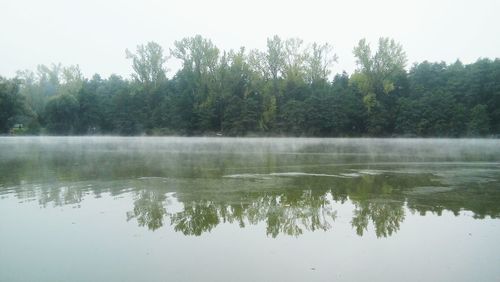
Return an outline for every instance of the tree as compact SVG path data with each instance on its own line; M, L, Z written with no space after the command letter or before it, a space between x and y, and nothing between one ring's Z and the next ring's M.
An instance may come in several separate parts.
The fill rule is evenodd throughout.
M15 80L8 80L0 76L0 134L8 133L11 128L16 122L16 117L21 114L25 113L24 101L24 97L20 95L19 90L19 82Z
M369 133L375 135L386 134L393 129L387 127L390 123L389 119L394 115L386 105L383 100L388 101L384 95L390 94L396 87L395 82L398 75L405 72L406 56L401 45L388 38L380 38L378 48L376 53L372 54L370 46L365 39L360 40L358 44L353 50L358 68L351 78L351 79L359 88L363 95L363 101L368 113L368 127Z
M487 106L479 104L472 108L470 112L470 116L469 121L467 124L467 131L469 136L484 136L490 132L490 123L487 111Z
M365 103L369 110L376 102L376 96L382 94L387 94L395 89L394 81L394 77L401 72L404 72L404 68L406 63L406 56L401 45L397 43L393 40L388 38L380 38L377 52L373 56L370 46L365 39L360 40L357 47L355 47L353 52L356 58L356 63L358 66L353 78L358 84L361 89L365 94Z
M76 126L78 115L77 115L79 108L78 101L74 96L67 94L56 96L50 99L46 107L45 113L47 121L47 128L50 133L67 135L75 133L74 130Z
M153 42L137 46L136 52L126 51L127 58L132 60L133 74L130 80L113 75L106 79L96 75L89 80L84 77L78 65L66 66L59 64L39 65L36 71L20 71L14 79L0 79L0 133L7 133L14 124L24 124L23 133L35 134L45 127L51 134L91 134L96 133L129 135L153 134L209 135L220 133L225 135L272 134L322 136L439 136L448 137L497 135L500 131L500 59L480 59L473 64L435 62L423 62L414 64L407 73L405 69L406 57L401 45L388 38L380 38L377 47L372 49L365 39L361 39L353 51L357 61L357 70L350 76L346 73L335 75L331 81L331 68L337 59L330 44L307 43L297 38L283 39L277 36L270 37L264 50L252 50L248 52L243 48L226 52L218 49L211 40L196 35L175 42L169 54L181 61L181 67L170 80L165 77L167 59L161 46Z
M220 86L217 80L217 71L219 64L219 49L213 44L211 40L206 39L199 35L194 36L196 37L186 38L174 42L175 48L171 50L171 54L176 58L182 61L184 67L177 75L180 80L185 86L181 95L188 96L180 99L185 103L192 98L192 105L189 110L191 112L189 120L190 126L190 131L198 132L219 130L218 128L220 117L217 116L214 109L214 105L220 92ZM186 114L187 109L182 111Z
M327 43L320 45L315 42L311 45L309 53L306 60L306 69L307 81L310 83L321 81L326 81L331 72L331 66L336 63L338 59L337 55L333 53L333 47Z
M76 97L78 101L79 108L77 113L78 115L78 121L75 129L75 133L80 134L93 134L99 132L101 128L101 123L103 119L103 112L102 107L105 106L101 101L100 97L98 96L98 92L97 88L102 84L102 80L98 77L94 77L93 80L84 82L82 89L78 93Z
M245 51L243 47L237 52L231 51L226 55L227 59L224 60L225 64L220 67L226 67L223 80L220 81L223 85L222 90L223 96L219 98L223 101L223 114L222 118L221 129L227 130L230 135L243 135L250 129L255 129L255 127L249 128L247 117L248 113L247 104L249 97L254 93L252 87L252 73L249 65L246 61ZM260 119L260 113L254 112L250 115L254 116L254 122L258 123Z
M276 35L272 38L267 38L267 52L264 56L266 65L269 73L273 82L276 82L280 74L284 71L285 59L285 45L283 41Z
M199 35L194 36L196 37L186 38L179 41L175 41L174 44L175 48L171 50L171 54L176 58L182 61L184 68L193 71L197 76L201 77L211 72L215 71L217 65L219 53L219 49L213 44L211 40L206 39Z
M304 80L305 77L306 65L305 65L308 55L303 47L303 40L296 38L290 38L285 41L284 47L285 45L283 72L285 80L296 80L294 81Z
M62 68L62 82L59 87L57 92L59 95L64 94L76 96L82 88L84 80L82 73L78 65L72 65L70 66Z
M263 81L261 86L261 90L263 101L263 112L262 116L261 127L267 130L271 130L275 125L278 112L278 104L280 104L279 98L282 96L282 92L280 80L282 77L285 67L286 53L284 41L278 36L277 35L267 39L267 47L266 52L262 52L254 50L250 53L249 62L253 71L258 74Z
M157 42L149 42L145 45L138 45L135 54L126 49L126 58L132 60L132 66L135 73L132 75L134 79L147 87L151 86L155 87L162 81L166 79L166 73L167 71L164 65L168 58L163 53L163 49Z

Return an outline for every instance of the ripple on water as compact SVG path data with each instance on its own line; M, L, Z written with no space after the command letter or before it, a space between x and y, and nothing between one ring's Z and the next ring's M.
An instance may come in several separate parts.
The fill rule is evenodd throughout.
M357 171L359 174L372 175L379 175L383 173L383 171L377 170L359 170Z
M361 177L361 174L359 173L341 173L341 176L344 176L349 178L360 177Z
M271 179L268 174L232 174L230 175L225 175L222 177L226 178L245 179Z
M148 177L142 177L136 178L139 180L166 180L169 178L165 177L159 177L152 176Z
M406 194L415 195L423 195L428 194L441 193L453 191L457 187L445 186L418 186L420 187L415 187L407 191L406 190Z
M340 174L342 175L330 174L313 173L297 172L275 172L277 173L261 174L237 174L225 175L222 177L227 178L237 178L260 179L271 179L271 177L299 177L303 176L322 177L348 178L356 177L352 175L348 175ZM359 176L361 175L356 175Z

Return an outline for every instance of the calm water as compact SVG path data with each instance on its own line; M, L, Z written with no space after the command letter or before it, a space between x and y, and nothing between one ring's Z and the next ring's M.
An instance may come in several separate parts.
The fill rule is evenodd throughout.
M500 140L392 139L273 139L69 137L16 138L0 137L0 281L500 281Z

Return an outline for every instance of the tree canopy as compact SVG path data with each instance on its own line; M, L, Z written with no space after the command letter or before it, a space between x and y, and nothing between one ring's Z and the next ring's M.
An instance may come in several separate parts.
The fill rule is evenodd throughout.
M133 72L130 79L114 75L104 78L96 74L91 78L84 78L78 66L41 65L34 71L22 70L12 79L0 78L0 134L51 134L192 135L257 136L419 136L428 137L498 136L500 132L500 59L479 59L474 63L465 65L459 61L450 64L426 61L407 67L407 58L402 46L391 38L380 38L375 49L364 38L352 49L358 66L353 74L344 73L333 75L337 58L331 43L308 43L298 38L282 38L275 36L268 38L265 50L221 50L209 39L197 35L176 41L168 51L155 42L137 46L135 53L126 49L126 58L130 59ZM168 79L167 67L171 60L180 60L182 67Z

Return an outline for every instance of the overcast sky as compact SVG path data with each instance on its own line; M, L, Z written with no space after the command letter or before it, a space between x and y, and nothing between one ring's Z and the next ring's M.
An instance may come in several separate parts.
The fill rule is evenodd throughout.
M332 68L335 73L344 70L350 73L356 68L352 50L360 38L367 38L374 46L379 36L391 37L402 44L411 64L425 60L454 62L457 58L468 64L482 57L495 58L500 56L500 0L425 0L411 1L393 0L323 1L319 0L287 1L258 0L250 1L221 0L199 1L192 0L174 1L146 0L72 0L0 0L0 75L12 77L18 69L35 69L38 64L60 63L64 65L79 64L85 76L89 77L96 72L106 77L113 73L128 77L132 71L130 64L125 58L125 48L135 50L136 45L155 40L167 50L172 47L175 40L199 34L210 39L221 49L235 49L240 47L265 49L266 38L276 34L283 38L298 37L307 42L328 42L333 45L340 61ZM172 61L169 67L175 70L177 64Z

